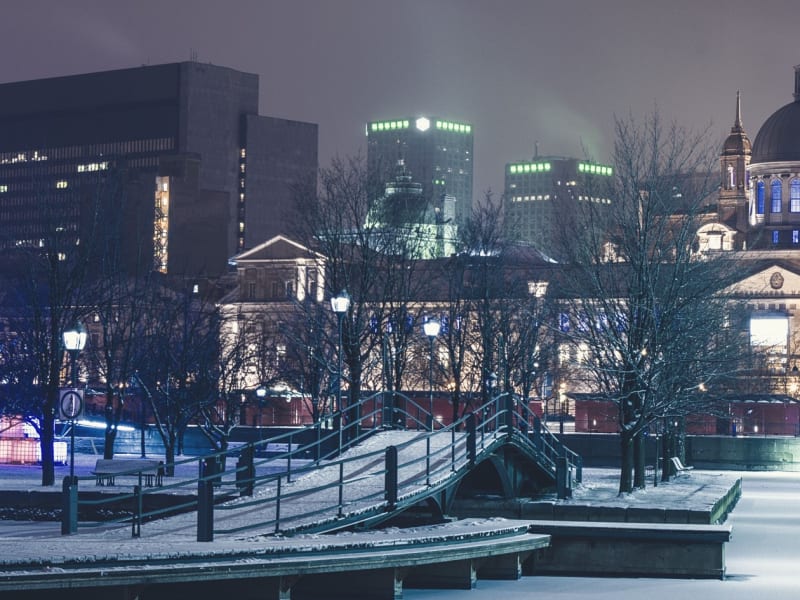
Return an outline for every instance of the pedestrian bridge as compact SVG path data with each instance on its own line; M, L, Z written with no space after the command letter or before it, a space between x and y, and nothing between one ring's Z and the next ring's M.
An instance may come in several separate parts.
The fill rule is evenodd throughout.
M326 430L320 423L307 429L200 458L198 479L169 482L157 489L135 484L133 491L98 500L85 498L89 477L65 481L62 533L75 533L80 528L102 525L102 521L77 519L91 507L93 514L115 514L113 502L134 508L115 520L130 523L133 537L160 532L195 534L198 541L212 541L216 537L235 538L373 528L379 526L445 522L455 500L485 495L507 498L533 495L554 487L561 498L569 495L572 479L581 480L581 459L562 445L527 407L510 394L502 394L446 428L434 422L425 411L406 398L402 422L417 429L393 429L398 420L396 408L382 405L381 396L370 397L334 416L335 427ZM183 514L164 518L171 509L149 509L148 494L184 494Z

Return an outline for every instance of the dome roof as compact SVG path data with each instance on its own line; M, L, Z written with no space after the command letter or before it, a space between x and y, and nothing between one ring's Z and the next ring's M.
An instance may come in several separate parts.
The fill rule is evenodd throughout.
M794 102L783 106L770 116L762 126L754 140L751 163L800 161L800 64L794 67Z
M800 101L796 101L782 107L770 116L760 129L753 144L752 163L787 161L800 161Z

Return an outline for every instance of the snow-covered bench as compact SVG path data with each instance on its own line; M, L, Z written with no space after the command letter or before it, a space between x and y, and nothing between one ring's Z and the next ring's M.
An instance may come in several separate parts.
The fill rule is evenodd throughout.
M687 474L695 467L692 466L687 466L682 463L679 457L671 457L670 460L675 470L676 475Z
M164 473L164 467L162 462L148 459L98 459L93 473L96 477L96 485L103 486L115 486L115 478L119 476L130 476L137 477L141 474L144 479L146 486L150 487L154 485L161 486Z

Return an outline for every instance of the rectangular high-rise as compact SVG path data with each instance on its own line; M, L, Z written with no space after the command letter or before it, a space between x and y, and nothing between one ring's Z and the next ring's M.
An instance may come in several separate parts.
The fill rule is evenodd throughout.
M288 229L282 220L290 204L292 185L316 178L318 125L258 116L259 76L195 61L0 84L0 245L8 247L38 244L54 227L80 235L88 213L101 200L103 214L126 212L124 235L140 247L144 243L155 268L167 273L199 271L212 276L225 270L228 257ZM169 257L182 256L182 264L170 263ZM214 220L214 228L203 222L205 215ZM194 248L199 249L197 260L192 260Z
M534 245L539 250L550 257L559 258L561 254L560 244L570 244L570 235L575 236L580 233L575 230L577 203L594 203L602 212L611 206L608 181L613 172L612 167L572 158L538 156L528 161L516 161L505 165L504 224L508 237Z
M398 161L403 160L412 180L423 185L423 194L430 202L445 195L455 197L455 220L460 226L471 216L473 185L473 125L442 118L420 116L369 122L366 127L368 168L372 174L380 174L386 182L391 180Z

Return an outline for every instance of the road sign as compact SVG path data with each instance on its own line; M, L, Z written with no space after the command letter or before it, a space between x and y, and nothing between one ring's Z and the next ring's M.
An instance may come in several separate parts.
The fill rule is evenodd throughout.
M82 415L84 408L84 389L64 388L59 390L58 415L60 420L74 420L78 418Z

